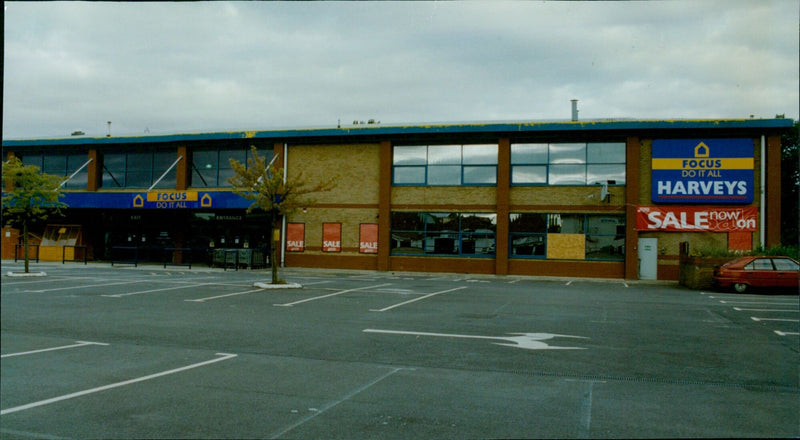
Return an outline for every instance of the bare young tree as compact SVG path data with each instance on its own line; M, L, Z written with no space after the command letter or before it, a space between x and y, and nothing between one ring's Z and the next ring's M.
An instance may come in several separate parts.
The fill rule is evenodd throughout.
M248 214L255 209L260 209L268 214L270 220L269 229L269 236L274 237L277 233L281 217L292 214L301 208L311 205L317 202L309 194L329 191L335 187L337 176L323 182L312 184L305 180L302 171L290 179L284 180L282 170L271 163L267 163L266 158L259 156L255 146L251 146L252 157L248 158L246 165L234 159L230 159L230 163L235 172L234 176L227 180L232 185L235 193L253 202L247 209ZM270 247L270 261L272 272L272 284L280 283L278 276L277 251L274 241Z

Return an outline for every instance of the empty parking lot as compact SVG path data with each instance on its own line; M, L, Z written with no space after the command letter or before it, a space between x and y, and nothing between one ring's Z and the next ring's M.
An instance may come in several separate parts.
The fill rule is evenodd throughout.
M2 278L2 387L0 432L4 438L299 438L689 437L800 436L798 369L797 295L741 295L687 290L671 284L515 277L330 271L287 269L285 277L304 286L298 290L261 290L252 283L269 279L269 272L96 265L38 264L46 278ZM3 261L3 271L16 270L22 265Z

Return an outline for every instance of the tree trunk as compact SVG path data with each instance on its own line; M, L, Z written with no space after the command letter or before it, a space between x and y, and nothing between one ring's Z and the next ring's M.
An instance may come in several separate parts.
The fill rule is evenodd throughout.
M278 269L277 252L278 242L275 238L275 233L277 226L276 216L272 216L270 231L270 240L271 244L270 249L270 258L272 279L271 284L278 284Z
M28 235L27 220L23 220L23 237L24 259L24 272L29 274L29 263L28 240Z

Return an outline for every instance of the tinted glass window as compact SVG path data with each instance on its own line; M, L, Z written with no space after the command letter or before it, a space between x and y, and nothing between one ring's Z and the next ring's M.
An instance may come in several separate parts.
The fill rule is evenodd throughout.
M796 271L800 270L800 268L797 263L788 259L776 258L772 260L775 266L776 270L785 271Z
M554 164L581 164L586 163L586 144L580 143L575 143L573 144L550 144L549 149L549 163Z

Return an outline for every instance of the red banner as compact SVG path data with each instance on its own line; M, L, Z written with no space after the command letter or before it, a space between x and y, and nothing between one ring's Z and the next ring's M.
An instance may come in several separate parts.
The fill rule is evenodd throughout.
M700 207L667 207L661 206L655 207L639 206L637 210L637 216L636 229L640 231L678 231L682 232L691 231L726 232L743 231L753 232L757 230L758 207L732 208Z
M374 254L378 253L378 224L360 224L360 253Z
M341 223L323 223L323 241L322 252L341 252Z
M286 233L286 252L304 252L304 229L305 225L302 223L288 223Z

